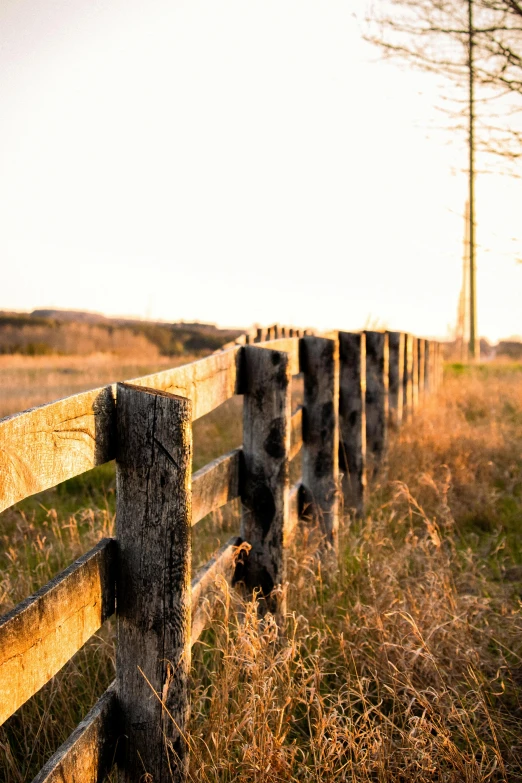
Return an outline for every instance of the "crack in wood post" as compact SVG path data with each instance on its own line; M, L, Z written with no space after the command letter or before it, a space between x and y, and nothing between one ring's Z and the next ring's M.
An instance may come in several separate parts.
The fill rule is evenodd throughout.
M189 713L189 688L191 621L191 513L192 413L190 400L163 392L118 383L117 392L117 536L119 559L117 590L118 639L117 644L117 689L122 715L122 739L118 760L118 783L138 783L146 773L157 783L184 783L188 773L188 749L185 734Z

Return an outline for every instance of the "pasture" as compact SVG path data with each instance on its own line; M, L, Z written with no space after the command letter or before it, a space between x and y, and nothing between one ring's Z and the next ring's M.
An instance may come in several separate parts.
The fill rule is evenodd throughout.
M326 567L319 556L318 530L304 529L289 558L287 610L281 634L271 616L260 619L252 603L231 594L224 581L219 615L192 650L192 709L189 727L190 780L241 783L248 781L451 781L522 780L522 638L521 629L522 561L520 534L522 519L522 373L518 365L492 365L485 367L447 366L444 386L392 437L384 464L371 486L364 520L346 514L341 523L338 561ZM114 529L115 501L114 468L111 462L17 504L0 516L0 612L7 611ZM63 742L114 678L114 626L109 622L47 685L0 728L0 774L10 782L30 781L59 744ZM194 423L194 470L241 443L241 399L235 398ZM238 529L238 503L212 513L194 538L193 563L195 569ZM26 387L45 387L45 369L27 366L22 371L40 373ZM27 392L16 373L14 384L25 402ZM20 410L14 391L8 404ZM95 386L90 375L83 388ZM124 371L127 377L143 373Z

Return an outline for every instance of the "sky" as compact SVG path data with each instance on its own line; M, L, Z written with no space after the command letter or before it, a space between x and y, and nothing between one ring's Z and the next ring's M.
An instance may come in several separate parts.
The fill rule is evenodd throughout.
M203 320L227 326L279 323L328 329L389 328L444 338L455 323L460 287L467 183L465 139L441 127L447 122L440 110L445 97L436 78L382 60L378 51L362 40L365 0L110 0L1 0L0 11L0 308L12 311L55 306L167 320ZM486 173L477 180L478 297L479 333L492 340L522 333L519 315L522 290L522 228L522 180Z

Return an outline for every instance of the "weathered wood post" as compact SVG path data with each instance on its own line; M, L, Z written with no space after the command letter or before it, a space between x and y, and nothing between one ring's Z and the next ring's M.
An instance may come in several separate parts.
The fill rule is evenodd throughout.
M304 375L303 436L302 468L303 484L306 497L310 498L312 515L320 525L328 545L337 549L339 517L339 469L338 465L339 431L338 417L339 413L339 350L338 341L324 338L307 336L300 340L300 368Z
M410 334L405 334L404 368L403 389L404 393L403 400L403 419L407 419L411 418L413 411L413 336Z
M425 393L425 350L426 340L420 337L417 341L418 355L418 362L417 366L418 374L418 393L419 405L422 405Z
M286 581L286 555L284 549L284 531L288 523L289 501L289 460L291 429L291 380L289 358L285 352L247 345L244 350L243 445L244 471L242 507L241 537L253 547L244 565L238 572L238 577L249 591L258 589L266 602L263 606L281 617L285 610L284 597L271 594L275 587L284 586Z
M432 390L431 362L432 360L432 341L427 339L425 342L425 352L424 375L424 392L426 396L430 394Z
M117 384L117 503L116 522L118 553L116 678L119 703L122 715L122 748L118 759L120 783L138 783L146 778L157 783L180 783L186 780L188 768L188 749L184 734L189 716L189 680L191 653L191 479L192 455L191 401L164 392L123 384Z
M398 332L388 332L389 356L389 419L391 427L398 428L402 422L403 412L403 384L405 337L404 333Z
M384 455L387 444L388 403L388 381L389 369L388 336L385 332L366 331L366 432L367 454L367 466L373 474L377 471Z
M256 334L254 342L257 343L261 343L267 340L267 329L263 327L258 327L256 331Z
M339 411L339 467L343 474L342 483L345 509L354 507L358 515L363 516L365 508L367 480L366 475L366 424L365 405L366 383L366 338L364 333L339 332L340 380Z
M432 393L436 391L435 357L436 357L436 343L433 339L430 342L430 351L429 374L430 392Z
M419 381L418 360L418 338L412 335L412 410L414 414L417 411L419 406L419 386L418 379Z

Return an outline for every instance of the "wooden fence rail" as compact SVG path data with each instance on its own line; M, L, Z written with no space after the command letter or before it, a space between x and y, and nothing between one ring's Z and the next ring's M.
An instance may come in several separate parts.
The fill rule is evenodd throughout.
M211 619L218 596L217 577L260 595L260 610L285 615L284 589L288 548L299 524L316 524L322 531L326 549L336 550L341 498L346 508L363 515L366 497L367 447L370 467L375 473L385 456L388 428L396 429L442 381L441 345L398 332L332 332L322 335L277 325L244 335L214 355L188 365L67 398L0 420L0 510L105 462L116 458L117 478L116 538L103 541L0 620L0 725L50 680L114 612L117 620L116 680L35 778L35 783L101 782L116 762L121 783L138 783L146 770L154 783L186 782L189 762L186 732L190 704L189 685L191 648ZM192 474L192 423L236 394L243 395L243 445ZM230 539L195 576L191 575L191 528L210 513L239 497L242 507L241 534ZM294 376L304 378L304 404L291 412L291 390ZM289 464L301 452L303 477L292 487L289 483Z

